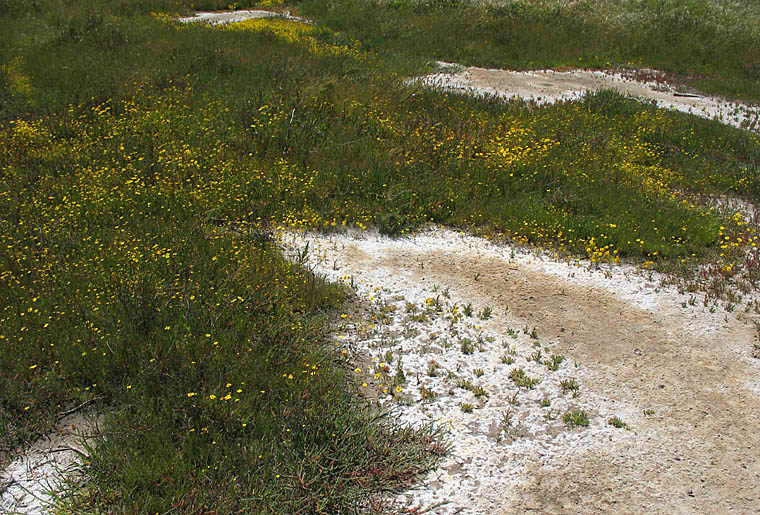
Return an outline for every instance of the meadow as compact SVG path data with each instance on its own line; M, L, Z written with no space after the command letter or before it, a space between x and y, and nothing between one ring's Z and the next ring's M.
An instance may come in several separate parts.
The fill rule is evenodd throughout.
M690 1L566 4L541 2L474 4L452 1L237 2L234 7L286 8L317 21L313 26L272 18L223 27L180 25L172 17L199 9L228 8L225 2L111 0L98 3L0 0L0 45L0 465L54 425L58 413L85 404L108 413L107 436L87 463L88 483L63 502L73 511L140 512L382 512L382 494L407 486L447 451L440 429L402 427L358 398L350 359L336 352L329 335L353 294L283 256L273 234L284 227L337 232L349 227L402 237L435 222L499 240L552 249L557 255L600 263L630 262L671 273L673 280L709 299L736 300L760 281L757 219L711 207L714 197L731 196L753 204L760 200L760 144L757 134L639 103L606 90L579 101L540 108L523 102L472 98L406 85L406 77L432 70L434 59L513 68L556 66L650 66L667 70L691 87L748 100L760 99L757 9L749 5Z

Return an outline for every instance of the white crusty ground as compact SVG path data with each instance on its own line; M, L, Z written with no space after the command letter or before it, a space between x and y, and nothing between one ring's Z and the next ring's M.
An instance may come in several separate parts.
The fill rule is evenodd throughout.
M93 414L78 413L69 416L60 421L55 430L37 441L0 473L0 513L12 513L41 514L50 512L60 491L64 477L71 478L73 473L79 469L82 457L87 455L87 446L94 443L93 437L99 433L98 426L103 417Z
M269 18L274 17L283 18L294 21L305 22L308 20L292 16L288 13L281 13L273 11L261 10L240 10L238 11L200 12L196 12L193 16L180 18L179 21L183 23L189 23L200 22L213 25L236 23L251 19Z
M538 340L531 338L508 312L495 312L487 322L476 316L486 306L474 305L475 315L454 321L452 310L456 305L458 315L470 300L447 286L413 277L394 264L394 256L412 256L435 250L461 254L466 264L468 255L489 255L505 262L557 276L558 280L608 291L647 312L684 317L682 304L688 296L658 286L631 267L621 265L593 272L586 263L555 261L543 253L517 249L439 227L401 240L368 233L320 235L305 233L285 233L281 238L287 254L299 256L308 245L308 266L331 281L350 284L363 299L374 307L375 319L347 316L336 336L336 344L355 353L357 364L364 364L359 379L380 392L380 404L392 408L401 422L417 425L431 423L447 426L452 453L418 487L403 493L395 502L407 508L431 509L431 513L491 513L495 506L505 506L504 498L516 494L532 468L559 466L561 457L624 441L636 446L636 426L643 415L641 407L602 397L582 387L596 373L567 355L556 372L528 358L539 348L546 360L551 354L552 342L541 339L541 327L537 327ZM728 315L721 308L712 313L702 310L689 321L690 330L699 335L712 334ZM374 375L387 364L393 377L400 359L406 378L401 396L385 393L390 377ZM569 410L584 410L592 416L589 429L569 429L560 417ZM508 376L511 369L522 367L528 376L541 380L535 389L516 388ZM466 379L488 391L488 400L476 398L472 392L456 387L458 379ZM559 384L562 379L574 379L582 386L577 397L562 391ZM429 320L421 323L410 319L407 303L428 314ZM615 415L635 429L630 431L613 428L606 421ZM468 356L460 348L465 337L480 347ZM436 400L423 400L422 387L437 394ZM430 309L431 299L440 299L442 310ZM440 367L433 378L428 372L432 361ZM462 403L475 405L472 413L462 412ZM506 354L516 361L509 366L500 361ZM511 425L503 424L505 413L511 413ZM549 408L539 406L543 398L552 401ZM508 333L508 327L517 331L514 337ZM389 361L386 352L392 352L394 361ZM747 353L744 348L732 352ZM446 377L450 371L456 379Z
M657 107L676 110L719 121L737 127L760 121L760 108L742 103L727 101L717 97L680 93L662 81L640 82L624 74L598 70L581 70L558 71L552 70L516 71L470 67L464 68L453 63L439 62L442 71L416 79L424 85L476 95L490 95L509 99L516 97L539 105L550 104L560 101L572 101L581 99L588 91L597 91L603 89L614 89L625 95L647 102L654 102ZM650 70L655 77L659 72Z

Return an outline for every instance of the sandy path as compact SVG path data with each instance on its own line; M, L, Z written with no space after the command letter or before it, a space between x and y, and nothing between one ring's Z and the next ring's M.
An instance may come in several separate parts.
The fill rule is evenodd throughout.
M641 276L624 277L625 267L615 268L608 278L572 266L494 246L485 241L440 230L435 234L397 241L374 237L356 240L340 236L312 238L312 248L322 248L320 272L336 277L349 274L396 293L438 285L449 289L450 298L492 308L496 316L481 324L484 331L504 337L509 327L536 327L541 339L579 367L585 406L595 417L589 429L570 431L556 427L542 433L531 426L531 414L541 408L524 405L528 435L506 446L474 441L453 449L464 457L476 453L504 455L502 469L489 469L487 463L459 474L432 474L427 487L409 493L406 502L412 506L448 502L435 513L760 513L760 363L748 355L758 333L751 325L720 309L712 313L699 303L682 307L689 297L657 288ZM611 412L621 414L634 430L611 432L604 422ZM467 436L468 423L452 424L454 441ZM439 408L448 416L459 416L457 403L451 402ZM420 407L402 407L412 421ZM493 394L479 416L487 417L487 407L499 398ZM479 471L483 474L475 483L465 479ZM509 475L510 466L520 471L519 476ZM456 488L446 489L446 482L455 482Z
M51 512L56 500L56 495L62 495L61 488L65 478L74 479L83 457L87 455L87 445L94 445L96 436L100 434L99 427L103 420L103 415L81 412L67 416L58 423L54 431L36 441L4 470L0 472L0 513L42 514Z
M541 104L553 103L560 100L578 100L588 91L597 91L601 89L613 89L627 96L655 103L658 107L677 110L707 118L716 119L724 123L739 127L760 122L760 107L726 101L720 98L679 92L664 80L664 75L655 70L637 71L638 75L649 75L653 80L641 81L618 73L577 69L567 71L541 70L522 72L474 67L462 68L450 63L438 63L449 70L422 78L424 84L462 91L469 94L483 94L499 96L507 98L518 97Z
M200 22L212 25L222 25L232 23L236 23L252 19L273 18L282 18L298 22L309 23L309 21L302 18L291 16L288 11L282 12L263 10L240 10L236 11L218 11L210 12L198 11L193 16L180 18L177 20L182 23L193 23Z
M516 316L556 341L559 349L596 372L595 377L584 385L600 395L655 411L655 415L637 422L636 429L641 437L632 448L628 442L565 457L529 472L534 481L521 492L526 506L538 510L605 512L614 506L617 512L695 512L760 511L760 463L757 459L760 446L760 399L743 387L748 371L729 353L714 348L726 341L751 341L755 336L748 326L734 320L709 336L690 330L689 321L679 313L651 313L615 297L610 291L574 284L534 270L519 267L505 274L503 260L442 252L418 257L429 264L424 271L438 282L453 285L467 297L495 307L512 306ZM464 268L483 277L475 284L459 271Z

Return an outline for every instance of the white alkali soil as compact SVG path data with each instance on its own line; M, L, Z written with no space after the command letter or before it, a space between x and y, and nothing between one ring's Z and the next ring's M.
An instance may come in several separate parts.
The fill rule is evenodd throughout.
M515 97L540 105L564 101L580 100L587 92L611 89L638 100L654 103L657 107L677 110L738 127L755 127L760 120L760 107L713 97L681 92L667 83L656 70L634 71L624 74L599 70L583 70L579 69L564 71L547 70L517 71L471 67L464 68L452 63L438 62L444 71L416 79L425 85L468 94L495 96L508 99ZM661 80L640 81L633 78L637 73L650 76Z
M73 479L80 469L81 460L87 455L87 446L94 443L93 438L101 432L98 427L103 417L89 413L75 413L61 420L54 431L38 440L0 473L0 513L14 513L39 514L51 512L57 496L61 494L61 489L64 478Z
M432 509L427 513L759 513L760 498L760 361L750 356L758 331L749 323L719 308L713 310L689 299L624 265L592 271L587 264L568 263L440 228L407 238L391 239L366 233L323 235L286 233L282 238L287 252L294 255L308 246L308 266L328 279L348 283L374 309L346 314L336 335L336 345L354 354L367 397L392 410L402 422L448 426L451 454L418 487L395 498L398 508ZM583 410L590 417L589 427L569 427L562 419L567 412ZM516 386L509 373L520 367L537 383L533 389ZM389 385L400 362L406 380L400 394ZM485 390L487 397L457 386L466 381ZM554 355L565 357L554 372L544 363ZM559 384L573 379L580 386L575 395ZM630 427L617 429L607 421L615 416ZM486 321L477 316L490 307L492 316ZM462 340L473 342L473 352L468 354ZM472 304L473 316L462 315L467 304ZM463 412L462 404L472 404L471 413ZM375 376L385 365L390 374Z

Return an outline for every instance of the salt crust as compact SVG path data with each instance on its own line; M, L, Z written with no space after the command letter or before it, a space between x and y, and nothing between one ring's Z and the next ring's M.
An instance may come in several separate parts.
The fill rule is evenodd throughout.
M579 101L587 92L605 89L611 89L644 102L652 102L659 108L676 110L739 127L759 121L760 107L737 102L731 102L719 98L678 92L663 81L638 81L626 74L597 70L585 70L579 69L564 71L547 70L517 71L471 67L464 68L453 63L438 62L443 71L410 81L410 83L418 82L424 85L481 96L493 96L510 99L516 97L539 105L552 104L559 101ZM658 71L652 70L650 74L657 75Z
M592 270L588 263L559 261L542 252L515 248L438 227L411 237L393 239L369 233L320 235L308 233L284 233L281 238L287 255L303 257L305 248L309 268L328 279L351 285L362 299L374 307L375 319L350 316L336 333L336 346L353 351L358 364L366 363L359 380L380 391L379 404L392 410L400 422L416 425L431 423L446 426L452 453L420 485L395 499L398 507L432 509L431 513L493 513L497 506L507 510L521 507L519 491L535 468L546 470L562 467L573 456L591 452L613 453L613 445L636 448L645 405L610 398L583 386L598 381L601 372L589 369L568 354L554 373L543 363L528 359L541 349L544 361L552 356L552 342L541 339L542 328L537 326L538 340L530 337L522 319L507 312L494 312L488 321L476 317L486 306L474 305L475 316L452 322L454 305L461 316L463 307L473 301L449 285L432 283L424 278L424 256L433 251L461 255L463 263L483 256L500 261L505 268L513 266L555 276L557 280L606 292L666 322L683 321L680 329L696 338L708 338L735 316L720 309L683 308L688 297L669 288L655 286L659 278L654 273L643 275L633 267L622 265ZM400 359L406 378L403 394L393 396L374 374L388 359L389 350L393 356L389 368L393 373ZM581 430L567 427L561 416L569 410L585 410L591 417L589 428ZM540 382L534 389L517 388L509 378L509 371L518 367ZM755 366L743 346L727 344L716 351ZM487 400L455 385L462 378L488 391ZM582 386L577 397L562 390L559 382L572 379ZM425 322L414 322L408 312L411 305L429 317ZM475 342L476 350L470 355L461 352L461 342L465 339ZM634 429L627 431L607 424L614 415ZM409 263L419 262L420 273L409 273ZM461 411L464 402L475 406L471 414ZM436 393L435 400L423 399L424 391ZM505 355L515 360L510 366L501 362ZM438 366L434 376L428 374L433 361ZM511 425L504 425L505 412L510 414ZM544 399L550 400L550 407L540 406ZM760 393L756 382L747 386Z
M0 513L16 513L35 514L50 513L56 499L56 492L60 493L63 477L71 478L79 470L82 457L87 455L87 446L93 443L92 438L99 433L98 426L103 417L88 413L75 413L61 420L54 431L34 443L25 453L14 460L0 475L0 486L7 486L0 496Z

